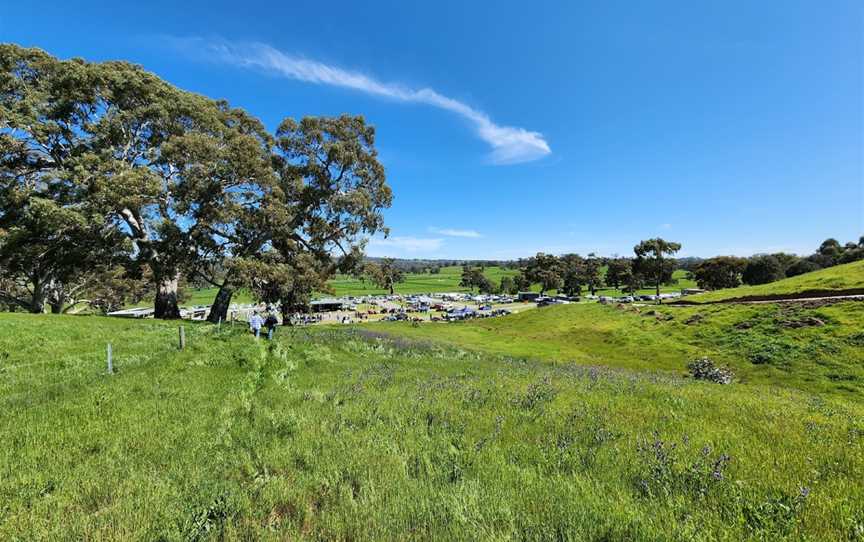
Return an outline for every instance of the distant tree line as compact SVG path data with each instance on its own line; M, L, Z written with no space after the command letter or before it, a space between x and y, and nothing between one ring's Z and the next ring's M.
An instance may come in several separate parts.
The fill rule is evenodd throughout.
M178 302L184 284L209 285L217 288L210 319L225 318L234 292L246 287L261 301L280 304L286 313L306 303L314 290L326 290L326 281L337 272L349 272L361 264L365 238L386 231L381 214L393 198L375 149L375 130L360 117L284 119L272 134L253 116L224 102L180 90L139 67L125 62L89 63L79 59L59 60L40 50L0 44L0 301L5 307L40 313L49 308L55 313L82 302L105 312L151 295L158 318L179 318Z
M483 273L483 267L464 265L460 286L476 289L482 293L498 293L515 295L519 292L530 290L533 285L539 285L541 295L553 290L571 296L579 296L585 290L593 296L598 289L607 286L629 292L635 291L649 285L654 287L659 294L660 285L673 283L673 273L678 267L678 261L672 257L681 248L680 244L657 238L643 241L634 247L634 258L620 257L604 258L591 253L584 257L578 254L566 254L559 256L543 253L539 253L532 257L518 260L512 267L518 269L516 276L504 276L496 286Z
M700 288L712 290L736 287L743 284L752 285L764 284L845 263L849 263L864 259L864 235L856 243L850 242L841 245L837 240L832 238L825 240L813 254L803 257L786 253L760 254L747 258L728 256L720 256L701 261L692 270L692 275Z
M442 268L453 267L479 267L484 269L488 267L499 267L505 269L510 269L517 268L517 262L510 260L466 260L444 259L407 259L393 258L367 257L366 261L372 263L380 263L381 261L388 260L392 266L400 269L403 273L418 274L439 274Z
M513 294L530 289L532 285L539 285L541 294L554 290L569 295L580 295L584 289L593 295L597 289L605 286L627 293L651 286L659 296L661 286L675 284L674 273L677 269L684 269L700 288L711 290L736 287L743 284L752 285L763 284L832 266L864 259L864 235L858 241L842 244L834 239L825 240L813 254L803 257L786 253L758 254L748 258L723 256L706 259L673 257L681 248L681 244L658 238L642 241L634 247L634 257L598 257L593 254L583 257L577 254L554 255L539 253L531 258L521 259L516 263L520 273L514 277L505 277L500 285L490 291ZM463 274L463 285L470 285ZM605 266L605 274L600 271Z

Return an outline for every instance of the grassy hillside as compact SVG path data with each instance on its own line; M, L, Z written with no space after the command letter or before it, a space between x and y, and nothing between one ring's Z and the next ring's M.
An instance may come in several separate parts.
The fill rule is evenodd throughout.
M688 297L686 301L695 302L708 302L766 296L780 296L810 292L856 290L864 290L864 260L852 263L840 265L820 270L762 285L746 286L715 291Z
M445 324L412 325L392 322L369 324L365 327L395 335L443 342L462 347L527 358L592 365L600 364L636 370L683 372L689 359L705 355L733 368L742 382L785 385L805 390L839 394L856 399L864 392L864 302L847 302L823 307L806 307L771 305L717 305L677 307L655 306L617 308L598 304L553 306L500 318Z
M298 539L579 540L855 540L864 530L864 414L857 405L806 393L757 385L722 386L623 371L517 360L446 347L379 340L345 330L282 331L276 343L256 342L238 329L187 325L188 349L176 351L176 324L64 316L0 315L0 540L202 540ZM118 373L104 375L104 342L114 342Z

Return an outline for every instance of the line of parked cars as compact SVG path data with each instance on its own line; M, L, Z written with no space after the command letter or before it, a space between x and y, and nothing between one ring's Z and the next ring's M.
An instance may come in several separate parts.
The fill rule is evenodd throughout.
M629 295L618 297L600 296L598 300L601 303L632 303L638 301L654 301L666 299L672 299L681 297L681 294L676 292L672 292L670 293L662 293L658 296L655 294Z
M579 302L580 298L573 296L557 295L559 296L549 297L543 296L536 299L537 306L542 307L559 304L567 304Z

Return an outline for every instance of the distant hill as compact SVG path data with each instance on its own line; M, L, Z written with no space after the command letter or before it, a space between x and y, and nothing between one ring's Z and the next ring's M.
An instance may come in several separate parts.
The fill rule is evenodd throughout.
M686 302L701 303L738 300L742 301L779 299L797 297L818 297L826 295L864 294L864 260L856 262L834 266L767 284L726 289L688 297Z
M517 267L518 262L514 260L491 260L469 259L419 259L389 258L393 260L395 266L405 271L420 272L425 269L434 268L461 266L504 267ZM366 260L372 262L379 262L387 258L381 257L365 257Z

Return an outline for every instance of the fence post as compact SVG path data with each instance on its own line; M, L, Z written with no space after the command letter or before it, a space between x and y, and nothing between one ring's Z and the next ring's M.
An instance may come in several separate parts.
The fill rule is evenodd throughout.
M114 374L113 367L113 356L112 347L111 343L107 343L107 370L108 374Z
M179 349L182 350L185 348L186 341L185 336L185 330L183 326L179 326Z

